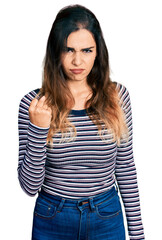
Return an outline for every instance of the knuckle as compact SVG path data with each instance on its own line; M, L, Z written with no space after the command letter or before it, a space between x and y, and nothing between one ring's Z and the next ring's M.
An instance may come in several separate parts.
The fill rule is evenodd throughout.
M29 112L33 112L34 109L31 105L29 108Z

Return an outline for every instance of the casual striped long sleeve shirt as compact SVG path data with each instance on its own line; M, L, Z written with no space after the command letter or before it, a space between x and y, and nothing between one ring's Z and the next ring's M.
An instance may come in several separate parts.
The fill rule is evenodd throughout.
M18 175L20 184L24 191L30 196L34 196L41 188L48 193L59 196L68 198L77 199L93 196L108 190L114 185L115 181L117 181L124 206L128 225L128 229L130 240L134 239L139 240L145 239L141 216L140 204L136 169L133 156L132 135L132 117L130 97L127 89L122 85L117 82L117 87L121 101L121 107L123 108L129 132L129 140L122 139L120 145L113 141L107 142L103 141L98 133L98 128L89 117L85 109L81 110L71 110L68 118L75 125L77 132L77 136L73 141L60 143L61 133L57 132L53 137L53 146L52 148L46 144L46 140L49 128L43 128L36 126L30 122L28 110L31 102L36 96L38 89L30 92L22 98L19 108L18 124L19 130L19 152Z

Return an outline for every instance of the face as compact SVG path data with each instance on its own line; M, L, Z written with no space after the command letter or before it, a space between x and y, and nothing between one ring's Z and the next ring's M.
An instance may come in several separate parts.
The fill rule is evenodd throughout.
M72 33L68 36L67 42L67 46L64 50L61 56L61 60L63 69L68 81L86 81L89 74L94 64L95 59L96 55L96 43L93 37L92 33L85 29L81 29L77 31Z

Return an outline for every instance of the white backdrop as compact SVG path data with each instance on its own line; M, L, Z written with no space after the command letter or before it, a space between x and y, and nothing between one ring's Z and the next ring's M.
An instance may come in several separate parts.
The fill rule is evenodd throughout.
M123 0L89 1L85 0L79 1L61 0L57 1L51 0L23 0L6 0L0 3L0 65L1 91L0 95L1 111L1 139L1 160L0 158L1 195L0 199L1 203L1 225L0 238L4 240L14 239L19 240L27 240L31 239L31 234L33 211L36 197L29 197L21 190L17 178L18 148L18 139L17 122L18 108L20 100L25 94L32 90L41 86L42 66L48 35L57 12L63 7L70 4L77 3L84 5L93 11L100 22L109 51L112 80L117 81L123 84L128 88L131 97L134 125L134 153L138 179L141 202L142 216L147 240L156 240L161 238L161 175L162 159L161 155L162 123L161 105L162 79L162 69L161 65L162 57L162 17L161 0Z

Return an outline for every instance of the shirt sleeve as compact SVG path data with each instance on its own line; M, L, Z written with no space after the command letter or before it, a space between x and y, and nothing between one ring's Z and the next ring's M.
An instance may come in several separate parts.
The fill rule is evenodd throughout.
M127 220L128 230L130 240L135 240L133 239L140 240L145 239L144 232L141 215L140 202L138 186L137 179L137 174L133 154L133 146L132 142L133 138L132 112L131 107L130 96L128 90L124 86L120 85L119 93L121 101L121 105L125 114L126 119L126 123L128 127L129 134L128 139L122 139L120 144L117 148L117 152L116 163L115 173L120 192L125 209L126 216Z
M19 143L19 150L18 173L18 177L20 184L22 188L28 195L33 196L36 194L42 185L44 180L45 171L46 151L46 141L49 128L41 128L31 123L29 118L29 114L28 110L31 102L36 95L36 90L29 93L23 97L20 103L19 108L18 121Z

